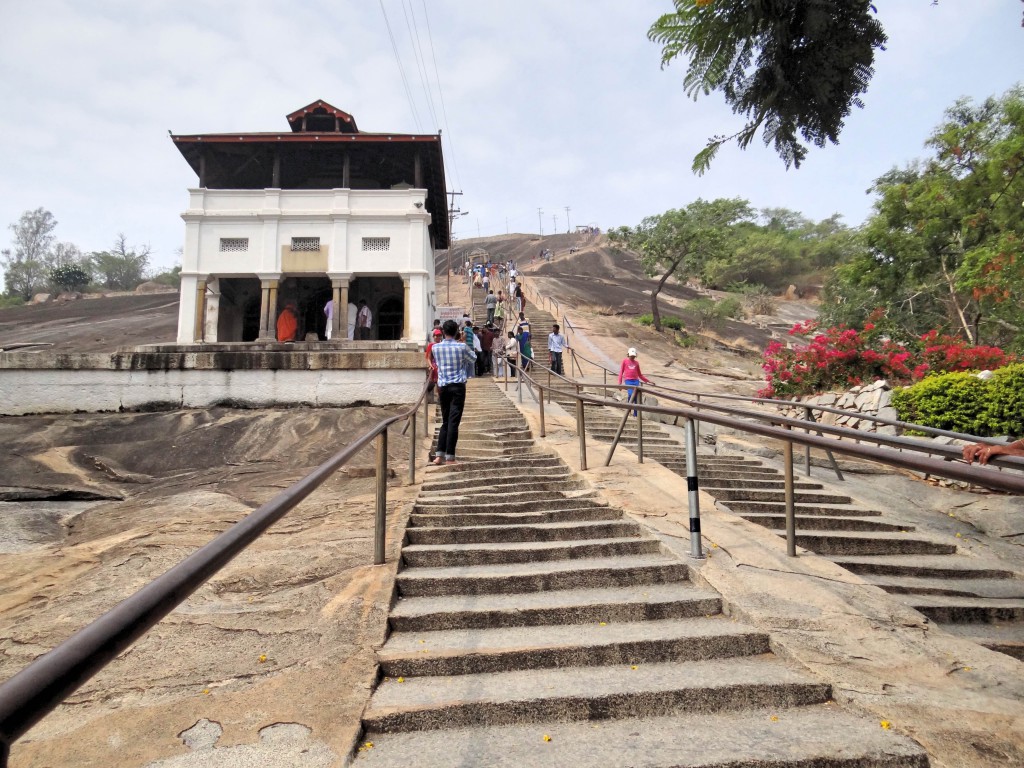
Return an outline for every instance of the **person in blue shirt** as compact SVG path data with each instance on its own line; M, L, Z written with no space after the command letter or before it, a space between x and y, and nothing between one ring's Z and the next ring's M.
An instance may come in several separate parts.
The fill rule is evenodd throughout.
M472 348L456 338L459 332L458 324L452 320L446 320L442 327L444 340L433 345L431 352L437 367L437 386L442 419L433 465L456 464L456 448L466 395L467 370L471 363L475 365L476 355Z

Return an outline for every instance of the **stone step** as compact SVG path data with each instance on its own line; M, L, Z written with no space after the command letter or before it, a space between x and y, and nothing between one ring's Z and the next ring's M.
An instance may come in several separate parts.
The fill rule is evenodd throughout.
M686 581L690 576L686 565L662 556L646 555L567 561L439 568L418 568L398 573L396 580L397 589L402 596L413 596L455 594L481 594L605 587Z
M698 473L701 478L739 478L751 480L760 478L769 479L782 478L781 474L768 467L743 467L731 469L723 467L719 468L713 464L707 464L698 462ZM681 461L685 469L685 458Z
M958 557L952 560L949 556L929 555L919 555L898 557L880 556L847 555L829 557L835 562L850 571L859 574L874 574L896 576L913 576L925 578L990 579L1013 579L1015 574L1011 571L983 566L967 557Z
M874 518L816 515L804 516L798 511L796 515L796 528L797 532L822 531L884 531L893 532L914 530L913 526L904 525L882 522ZM739 513L741 518L772 529L784 529L786 524L785 514Z
M521 670L646 664L754 656L770 653L767 634L719 617L710 618L673 619L616 623L607 621L579 624L393 633L378 654L382 673L389 677L481 674Z
M926 540L899 533L890 533L838 532L834 533L818 532L804 532L797 530L796 545L822 555L873 555L896 554L907 555L930 554L953 554L957 551L955 545ZM778 535L785 537L785 530L774 530Z
M1024 622L1024 599L986 599L933 595L898 595L901 602L917 610L932 620L941 624L1009 622Z
M580 492L579 498L538 498L521 501L501 499L485 500L465 500L459 497L453 497L450 501L445 499L417 501L413 508L413 514L437 514L445 512L456 514L463 514L499 512L508 514L540 511L546 512L564 509L604 508L608 506L606 502L595 500L594 492Z
M709 713L753 707L785 707L823 703L831 698L829 685L811 681L772 659L755 657L721 660L608 666L531 670L500 673L406 679L403 683L388 679L377 688L364 715L364 725L370 733L519 724L554 720L565 722L679 714Z
M779 709L763 709L612 720L536 723L384 734L370 731L364 740L374 745L358 752L355 766L416 766L420 768L447 768L451 766L486 766L490 768L527 768L531 766L571 766L575 768L613 768L619 766L643 766L647 768L928 768L928 755L916 742L891 730L881 729L875 719L852 716L831 705Z
M406 539L409 544L465 544L515 540L520 542L537 541L560 541L631 536L636 535L640 528L633 521L622 519L615 520L601 519L597 521L575 521L489 526L411 527L407 529Z
M654 554L660 551L660 542L655 538L633 538L587 539L564 542L510 542L440 545L406 545L402 551L402 559L407 567L444 567L458 565L477 565L578 559L624 555Z
M501 476L497 477L489 476L483 479L473 475L457 478L432 480L424 482L420 489L424 492L432 492L448 490L479 489L483 484L492 489L508 487L517 488L527 485L540 486L548 484L559 487L578 488L588 487L584 480L575 477L568 469L553 469L532 473L526 478Z
M837 517L874 517L881 516L882 512L874 510L867 510L845 505L807 504L795 504L795 511L798 516L821 515ZM785 511L785 504L777 502L730 501L722 503L735 514L756 513L776 514Z
M456 510L466 503L487 505L496 509L504 508L507 498L514 498L516 503L540 500L591 499L596 498L596 491L588 488L559 490L522 490L511 496L505 493L497 493L486 487L473 492L453 491L449 490L437 492L420 494L416 505L449 507Z
M700 488L720 500L727 503L731 501L762 501L785 502L785 492L781 490L763 490L730 488L714 485L713 482L706 483L700 482ZM796 490L795 495L795 503L805 503L850 504L853 500L847 496L836 494Z
M718 615L721 611L721 598L713 591L694 587L689 582L639 586L627 586L598 589L553 590L533 593L525 593L404 598L396 602L389 616L390 628L395 631L412 632L452 629L481 629L514 626L536 626L556 624L574 625L587 623L640 621Z
M769 477L750 479L735 477L724 477L720 475L713 477L709 477L698 474L701 486L708 489L713 488L721 489L722 488L743 490L744 489L775 490L785 490L785 483L783 478L776 479ZM819 483L803 481L794 481L793 486L795 490L821 490L824 486Z
M487 513L483 512L426 514L414 514L410 517L409 528L417 527L516 526L546 523L585 521L607 521L622 518L621 512L607 507L590 505L554 510L523 512L501 512Z
M1024 623L1018 622L1010 623L969 623L947 624L943 626L943 630L960 637L970 640L990 649L1003 653L1024 662Z
M939 595L954 597L989 599L1013 599L1024 600L1024 581L1017 579L988 579L947 577L949 578L870 575L866 580L892 594Z
M514 469L520 472L548 467L564 469L566 465L558 458L548 454L530 453L514 457L505 457L474 460L470 459L454 465L434 466L428 466L426 472L428 477L435 479L434 475L457 475L461 473L471 471L476 473L487 472L493 470L505 470Z

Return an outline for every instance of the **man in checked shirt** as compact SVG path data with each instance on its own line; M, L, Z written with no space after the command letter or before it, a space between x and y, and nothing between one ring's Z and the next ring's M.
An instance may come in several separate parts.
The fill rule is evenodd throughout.
M461 419L466 396L467 366L476 362L476 354L470 347L456 338L459 332L458 324L452 320L446 320L442 327L444 337L443 341L433 345L431 352L437 365L438 375L437 385L442 416L442 424L439 432L433 465L456 464L456 447Z

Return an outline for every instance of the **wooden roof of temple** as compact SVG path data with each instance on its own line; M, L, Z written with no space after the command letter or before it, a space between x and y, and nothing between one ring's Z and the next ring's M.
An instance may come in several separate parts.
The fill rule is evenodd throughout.
M435 248L448 248L450 235L441 136L437 134L369 133L359 131L353 116L319 99L287 115L291 131L170 135L176 146L200 179L200 185L210 189L330 189L334 188L369 189L407 188L416 185L416 170L418 164L421 187L427 189L426 208L431 214L430 234Z

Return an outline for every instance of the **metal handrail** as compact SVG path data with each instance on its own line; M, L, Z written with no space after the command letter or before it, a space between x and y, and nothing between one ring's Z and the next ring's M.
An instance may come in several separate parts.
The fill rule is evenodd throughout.
M398 421L409 420L412 424L410 460L410 479L415 477L416 414L428 391L426 384L415 404L408 410L380 421L304 478L287 488L179 563L0 685L0 768L6 768L11 744L185 600L202 585L377 437L377 493L375 519L374 564L383 564L386 526L387 429Z
M851 412L844 409L792 400L752 397L740 395L700 392L668 387L659 384L650 388L656 393L670 393L687 395L699 398L711 398L790 407L849 416ZM915 431L937 436L995 445L1006 444L997 439L979 436L931 427L914 423L880 417L876 415L865 415L856 417L878 424L894 426L904 430ZM876 441L876 435L864 431L828 426L812 419L800 420L815 422L815 431L826 431L841 430L855 439ZM920 443L915 442L912 447L907 445L911 450L927 450L922 446L931 445L929 452L961 455L961 451L955 447ZM1017 468L1024 469L1024 458L1008 456L999 456L989 459L991 463ZM615 373L602 365L579 354L579 358L609 373ZM701 400L699 407L712 407ZM804 424L800 424L798 428L809 428ZM677 399L667 395L663 395L669 399Z
M812 434L795 432L791 429L745 421L730 414L708 412L707 407L671 407L648 405L636 402L629 403L561 390L555 390L580 402L626 410L633 410L680 417L690 420L735 428L761 436L790 441L817 448L828 448L835 452L962 481L994 489L1024 494L1024 478L991 468L897 453L878 446L865 445ZM524 373L525 378L541 391L550 389ZM779 420L786 417L772 417Z

